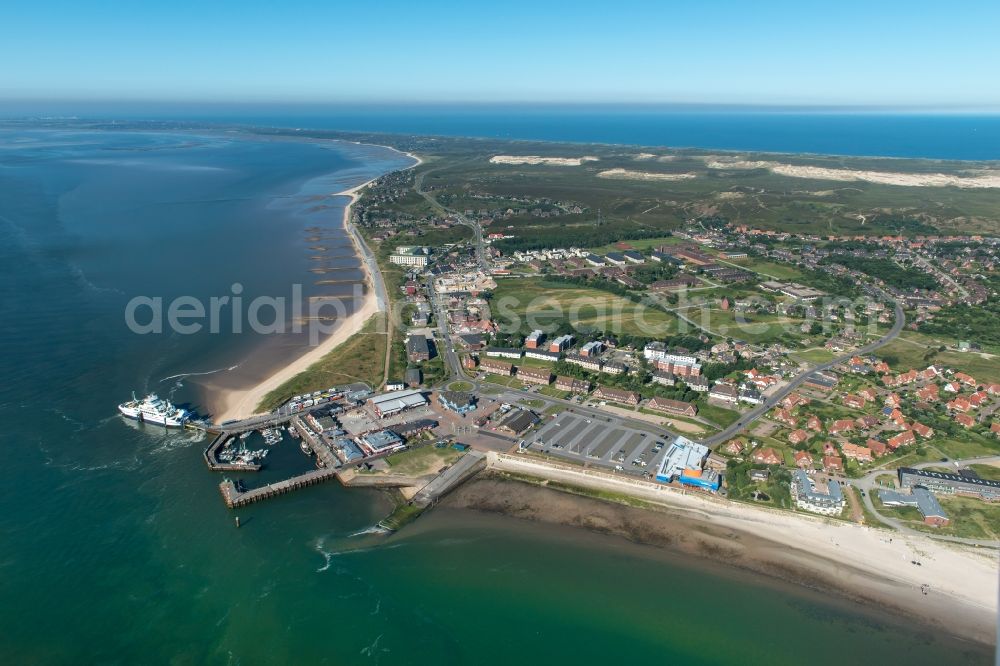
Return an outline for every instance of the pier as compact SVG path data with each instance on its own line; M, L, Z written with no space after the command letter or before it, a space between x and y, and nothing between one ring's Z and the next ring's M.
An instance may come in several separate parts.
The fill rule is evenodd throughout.
M234 482L226 478L220 485L220 491L227 506L231 509L239 508L250 504L322 482L334 477L339 470L333 469L318 469L278 482L243 492L238 491Z

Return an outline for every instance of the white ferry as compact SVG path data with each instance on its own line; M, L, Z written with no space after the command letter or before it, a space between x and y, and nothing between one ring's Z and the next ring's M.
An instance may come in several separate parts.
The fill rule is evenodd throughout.
M189 417L187 412L160 398L155 394L150 394L140 401L133 395L133 399L118 406L120 413L128 418L132 418L144 423L150 423L170 427L183 427Z

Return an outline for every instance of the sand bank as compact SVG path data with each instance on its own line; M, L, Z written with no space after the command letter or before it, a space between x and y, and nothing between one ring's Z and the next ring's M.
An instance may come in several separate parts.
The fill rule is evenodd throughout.
M785 512L727 501L696 493L683 493L659 485L534 461L527 458L491 455L491 474L510 472L598 490L623 493L649 503L652 508L638 509L573 496L538 494L542 489L525 484L485 479L458 490L450 502L470 508L504 513L528 519L581 526L650 544L680 548L735 566L745 568L818 589L825 590L915 619L951 634L986 644L995 644L997 612L997 550L969 547L805 514Z

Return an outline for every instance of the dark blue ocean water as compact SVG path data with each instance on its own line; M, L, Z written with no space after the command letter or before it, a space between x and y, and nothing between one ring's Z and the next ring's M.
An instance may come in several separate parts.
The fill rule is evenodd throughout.
M467 105L262 106L258 105L68 105L10 105L0 109L0 117L44 112L94 118L194 120L225 123L237 122L272 126L415 134L643 145L774 152L815 153L860 156L917 157L964 160L1000 160L1000 114L986 114L871 112L721 109L716 107Z

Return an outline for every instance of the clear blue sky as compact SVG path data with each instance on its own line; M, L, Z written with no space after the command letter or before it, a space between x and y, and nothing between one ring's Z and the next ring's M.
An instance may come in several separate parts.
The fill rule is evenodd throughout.
M611 1L462 3L427 0L346 3L333 0L14 0L0 12L0 99L93 99L327 102L384 101L692 102L752 104L945 105L1000 107L1000 2L855 1L817 2L695 0L654 2Z

